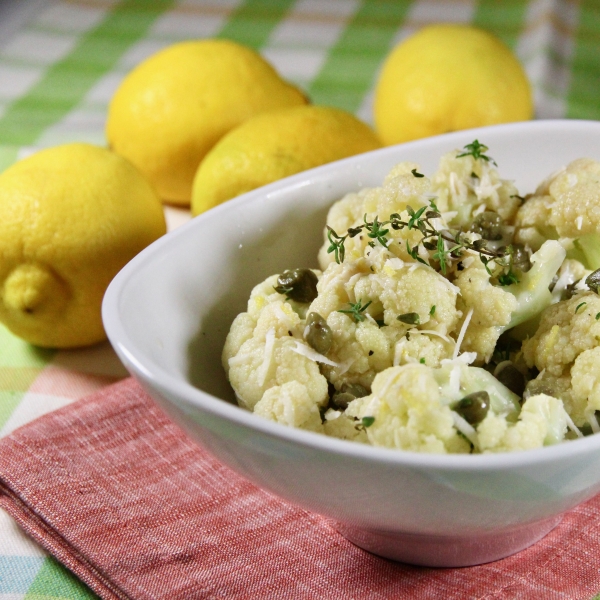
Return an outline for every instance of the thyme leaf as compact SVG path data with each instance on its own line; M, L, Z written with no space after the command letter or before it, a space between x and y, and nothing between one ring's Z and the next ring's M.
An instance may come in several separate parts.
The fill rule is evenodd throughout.
M365 320L364 312L368 306L373 302L371 301L367 302L366 304L362 305L359 299L357 303L349 303L350 309L341 309L337 312L348 314L356 322L360 322Z
M464 146L465 151L457 155L457 158L468 156L473 156L473 158L483 160L491 163L497 166L497 163L490 157L483 153L487 152L489 148L485 145L480 143L476 138L473 142Z
M330 245L327 251L329 253L334 252L335 259L338 264L340 264L344 261L345 255L345 247L344 243L347 236L341 236L336 233L330 226L327 226L327 235Z
M412 313L407 313L399 315L396 319L404 323L412 325L420 325L420 318L419 314L415 312L410 312Z

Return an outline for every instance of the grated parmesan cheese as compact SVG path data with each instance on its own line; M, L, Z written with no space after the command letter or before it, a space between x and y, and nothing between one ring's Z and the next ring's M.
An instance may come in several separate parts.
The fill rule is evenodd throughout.
M258 385L262 387L264 385L270 366L273 354L275 341L275 332L274 328L270 328L267 332L265 338L265 345L263 355L263 360L257 371L257 379Z
M464 418L454 411L451 410L455 428L461 433L472 443L475 448L479 449L479 442L476 430L467 422Z
M309 359L315 362L319 362L334 367L339 367L339 364L329 359L323 355L317 352L309 346L297 340L295 340L296 347L290 349L300 355L304 356Z
M473 314L474 310L473 308L470 308L466 316L457 339L453 355L453 359L457 358L459 354L461 345L467 330L469 324Z

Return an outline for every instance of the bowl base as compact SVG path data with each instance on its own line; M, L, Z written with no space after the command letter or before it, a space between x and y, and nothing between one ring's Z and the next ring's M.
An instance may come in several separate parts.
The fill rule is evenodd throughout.
M337 522L332 524L337 531L356 546L382 557L414 565L432 567L463 567L481 564L501 559L523 550L541 539L561 521L562 515L530 524L509 531L484 533L467 536L443 536L427 535L399 532L387 532L350 526Z

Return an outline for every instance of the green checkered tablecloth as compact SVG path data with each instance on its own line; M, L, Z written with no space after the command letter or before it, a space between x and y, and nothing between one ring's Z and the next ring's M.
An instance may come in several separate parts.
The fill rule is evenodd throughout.
M334 105L348 110L371 123L373 89L382 60L394 45L423 25L439 21L472 23L497 33L521 58L535 90L536 117L600 119L600 2L596 0L185 0L28 0L0 3L0 169L38 148L75 140L105 144L104 125L108 102L123 76L140 61L161 48L183 39L213 37L230 38L259 50L284 77L303 88L315 104ZM108 344L77 351L49 351L37 349L12 336L0 325L0 437L21 425L127 375ZM20 532L12 520L0 510L0 600L95 598L93 593ZM182 209L167 209L170 229L190 216Z

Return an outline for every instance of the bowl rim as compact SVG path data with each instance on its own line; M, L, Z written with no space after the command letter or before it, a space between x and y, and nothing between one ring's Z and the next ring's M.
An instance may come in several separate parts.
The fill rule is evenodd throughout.
M514 129L553 130L558 134L566 130L595 128L600 134L600 122L580 119L547 119L488 126L444 134L378 149L323 165L278 181L244 194L196 217L155 241L126 264L111 282L103 298L102 317L107 336L115 351L135 378L146 383L151 389L155 388L165 399L173 395L189 406L205 411L211 415L284 442L338 455L346 455L368 462L442 471L491 471L522 468L537 464L542 465L600 451L600 434L589 436L535 449L484 454L433 454L373 446L327 436L323 434L290 427L268 420L201 390L190 383L181 381L169 373L141 351L128 335L119 315L120 298L125 292L131 277L142 267L161 255L164 246L168 246L190 229L194 229L211 220L223 211L235 210L236 206L272 196L290 187L301 187L316 178L323 179L330 172L361 162L366 156L394 154L397 148L424 147L437 144L442 138L451 143L453 139L473 136L477 139L491 132Z

